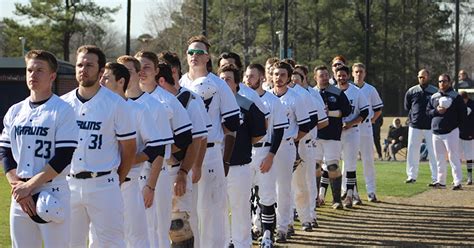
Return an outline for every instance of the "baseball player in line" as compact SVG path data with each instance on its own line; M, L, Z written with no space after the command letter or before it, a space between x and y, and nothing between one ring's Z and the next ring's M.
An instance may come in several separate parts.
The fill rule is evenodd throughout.
M423 138L425 140L428 151L432 182L429 186L434 186L434 184L437 180L437 168L432 139L431 118L426 113L427 105L432 95L437 92L437 89L433 86L429 84L429 73L427 69L423 69L418 72L418 80L419 84L410 88L405 94L404 103L405 108L409 113L408 117L409 121L408 143L407 150L407 178L406 183L415 183L417 179L420 156L420 148Z
M0 149L4 156L2 160L6 177L12 189L12 196L10 208L10 230L12 247L69 247L71 222L70 215L70 192L66 181L66 177L74 151L77 146L78 130L73 109L61 99L52 93L52 84L55 79L58 66L56 58L50 52L39 50L31 50L25 55L27 87L30 91L30 97L10 107L4 118L4 128L0 138ZM54 208L49 212L38 211L39 200L49 204L53 201L59 202L60 208L58 213Z
M236 68L234 64L226 64L220 68L218 73L221 79L225 81L234 94L240 107L242 123L236 133L235 144L232 148L228 147L224 149L232 149L230 159L228 163L229 167L227 178L228 207L231 213L230 222L227 226L226 231L226 236L227 242L237 248L242 248L251 246L252 242L251 235L249 231L249 225L251 222L250 207L249 200L251 195L252 179L252 171L250 166L252 151L252 145L260 141L266 133L265 114L259 110L255 103L239 94L240 70Z
M182 158L176 159L178 155L179 151L185 151L192 142L192 124L187 112L177 98L161 87L159 87L156 78L159 72L158 66L159 62L156 54L148 51L140 51L134 56L139 60L141 65L140 84L141 89L148 93L167 106L172 110L171 115L170 124L174 134L174 144L170 148L168 155L165 155L166 163L166 173L162 173L158 179L157 199L161 199L157 203L156 213L157 217L157 238L159 247L170 247L170 241L168 237L170 225L172 217L172 202L173 184L179 192L186 192L186 179L187 175L176 177L177 170L171 175L169 169L176 167L182 171L187 173L191 169L192 163L180 164L179 162ZM174 183L171 179L175 179Z
M98 236L90 243L90 247L125 247L124 236L124 221L123 202L119 184L124 182L134 160L136 151L136 129L132 122L129 108L124 100L106 88L100 86L99 80L103 73L106 59L104 54L98 47L86 45L77 49L76 78L79 83L79 87L61 97L73 107L79 129L79 145L74 154L68 179L71 192L71 240L70 247L86 247L90 225Z
M316 86L313 88L319 92L325 104L329 121L329 125L322 129L318 130L318 134L316 160L316 164L317 168L316 177L320 176L320 186L318 199L319 205L324 204L327 188L331 182L333 196L333 208L342 208L341 195L342 174L339 165L339 161L341 154L341 137L343 126L343 118L349 115L352 111L350 103L346 96L341 90L329 83L329 72L327 66L317 66L314 70L315 74Z
M299 154L302 160L299 166L297 166L292 179L292 187L294 190L294 195L295 203L299 218L302 224L302 229L305 231L312 231L312 223L316 218L315 214L311 214L314 212L316 196L316 180L315 176L316 170L316 149L315 145L317 134L317 129L325 127L328 123L328 119L324 109L324 105L316 100L304 86L308 87L304 82L304 75L296 72L292 76L294 85L293 88L305 101L305 105L309 107L310 111L309 112L311 123L310 127L311 129L310 133L301 139L298 146Z
M140 90L139 79L139 73L141 69L141 63L135 58L128 55L118 57L117 62L124 65L128 70L130 74L130 79L126 93L127 97L137 103L144 108L148 109L153 121L154 125L156 125L162 137L158 142L162 142L166 145L174 143L173 136L169 120L170 117L168 113L171 112L167 107L149 94ZM156 186L160 172L166 167L163 167L163 161L158 160L151 164L146 158L141 158L136 161L137 163L141 162L143 163L142 170L138 178L138 183L142 193L146 210L145 210L147 225L140 224L145 226L148 231L148 238L151 247L157 247L156 234L156 206L157 204L155 198L158 191Z
M462 148L464 161L466 159L467 175L467 185L472 185L472 169L474 161L474 112L473 114L474 106L474 101L469 98L467 92L461 90L460 94L462 97L467 109L467 117L465 122L461 123L459 127L460 133L461 148Z
M232 92L226 83L214 74L209 72L206 65L210 59L209 51L210 45L206 38L201 35L191 37L188 41L187 60L189 67L189 71L180 80L180 85L191 90L202 97L208 111L208 118L212 121L212 126L208 134L207 150L203 161L201 178L199 182L197 191L198 197L197 207L198 225L199 247L224 247L226 244L225 236L221 232L225 230L226 206L226 192L222 190L226 185L225 179L222 149L222 143L224 139L224 129L229 133L235 132L240 125L240 111L235 98Z
M169 174L173 183L172 206L172 222L169 234L172 242L172 246L193 246L194 240L189 221L191 212L195 211L193 201L192 184L190 171L197 161L200 156L201 146L206 146L208 132L205 119L207 114L203 103L200 97L183 88L179 87L179 84L174 82L172 74L171 67L167 64L162 63L158 64L159 72L156 78L159 86L175 96L186 110L192 122L192 142L186 149L173 153L173 161L167 163L173 165L169 169Z
M293 70L291 66L284 62L278 62L273 65L273 69L272 73L274 86L271 92L278 97L286 110L289 121L289 126L285 131L283 138L284 141L280 144L281 148L277 153L274 162L275 162L277 178L276 182L277 194L277 227L276 242L282 243L286 242L288 229L290 223L291 213L291 180L293 167L296 157L296 152L295 141L298 141L306 135L311 130L310 125L310 120L309 111L304 104L300 96L292 89L288 87Z
M138 153L133 166L127 176L126 181L121 185L122 195L124 200L124 210L125 216L124 220L125 228L125 241L128 247L150 247L147 228L145 227L146 219L144 199L142 195L142 191L139 186L138 179L142 170L143 162L147 161L158 166L162 166L165 149L165 145L171 142L172 138L170 127L158 131L158 129L150 110L146 107L129 98L133 90L128 90L138 86L138 82L134 85L129 84L130 78L129 70L124 65L116 63L107 63L105 67L105 71L101 79L101 84L114 92L126 100L132 112L137 128L137 149ZM151 185L145 188L152 190ZM164 123L167 123L167 119L163 118ZM164 111L162 115L167 115Z
M431 125L433 133L433 143L438 169L437 180L435 184L436 188L446 188L446 155L448 155L449 162L452 168L453 184L453 190L458 190L462 189L461 183L462 179L462 174L459 141L459 125L465 121L466 117L466 107L461 96L452 88L449 74L441 74L438 78L438 83L439 91L432 95L426 110L428 116L432 118Z
M354 84L358 87L365 98L369 106L369 114L365 120L359 126L360 136L360 140L365 142L363 146L361 143L360 151L368 196L368 201L377 201L376 193L374 157L374 149L373 151L374 144L372 123L374 123L382 114L383 103L375 87L364 81L366 74L366 69L364 64L360 63L355 63L352 67L352 75L354 79Z
M343 130L341 134L343 169L343 183L342 187L346 196L342 205L346 208L352 208L352 201L357 179L356 177L357 157L360 145L361 145L360 141L359 124L367 118L369 111L369 106L364 96L356 86L348 82L350 75L350 71L348 67L343 65L336 68L336 73L337 87L344 92L351 106L351 110L350 114L342 119L343 123ZM337 201L335 204L339 204Z
M264 79L265 71L264 67L259 64L252 64L247 67L244 76L244 80L245 84L256 92L270 112L268 121L267 134L261 139L259 143L254 144L252 150L252 160L250 164L252 181L253 185L258 186L259 201L257 203L260 210L260 216L253 218L253 225L257 232L263 234L261 244L262 247L272 247L273 243L273 235L275 227L275 217L276 191L275 186L276 174L276 170L273 166L275 156L281 144L285 128L289 126L288 119L286 115L286 111L278 98L274 95L266 91L262 88ZM260 219L260 223L256 222Z

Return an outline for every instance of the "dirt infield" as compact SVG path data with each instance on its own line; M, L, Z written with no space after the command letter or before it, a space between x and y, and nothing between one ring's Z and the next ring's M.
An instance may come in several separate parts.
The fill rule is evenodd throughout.
M280 247L303 247L326 246L422 246L474 246L474 186L465 186L462 191L453 191L449 188L441 190L430 190L410 198L401 198L389 197L385 198L379 203L368 203L364 201L364 206L357 206L350 210L333 210L328 204L318 210L319 227L310 232L299 231L300 226L294 226L297 231L296 235L289 239L287 244L276 246Z

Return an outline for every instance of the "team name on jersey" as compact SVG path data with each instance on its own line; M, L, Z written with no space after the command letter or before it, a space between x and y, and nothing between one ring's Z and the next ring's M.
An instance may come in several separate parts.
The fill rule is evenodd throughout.
M85 130L100 130L102 122L88 121L83 121L77 120L77 123L80 129Z
M17 136L26 135L46 136L48 135L48 131L49 129L48 127L34 126L15 126L15 133Z

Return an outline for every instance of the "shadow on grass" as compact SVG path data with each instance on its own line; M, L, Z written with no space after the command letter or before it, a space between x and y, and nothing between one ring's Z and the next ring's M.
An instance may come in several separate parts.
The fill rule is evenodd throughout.
M445 246L474 246L474 207L457 207L427 206L412 204L400 203L389 200L388 201L374 204L367 204L355 207L350 210L334 210L328 205L318 209L318 222L320 227L315 229L311 232L305 232L299 231L300 226L296 225L297 232L295 236L291 237L286 244L283 244L277 247L302 247L325 246L408 246L412 247Z

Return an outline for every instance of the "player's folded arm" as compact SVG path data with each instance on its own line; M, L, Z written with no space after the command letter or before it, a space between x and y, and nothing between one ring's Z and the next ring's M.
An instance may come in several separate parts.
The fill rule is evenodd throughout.
M17 164L13 157L13 155L11 149L12 148L4 147L0 147L0 156L3 164L4 172L5 174L11 170L15 169L17 168Z
M147 161L151 163L159 156L164 157L165 151L165 145L151 146L149 146L147 145L142 152L148 156L148 160Z
M73 156L74 150L75 152L76 147L56 147L55 150L55 154L51 160L49 161L49 165L59 174L70 164Z
M284 132L284 127L280 128L278 128L273 130L273 134L271 140L271 146L269 152L275 154L276 154L278 150L282 140Z

